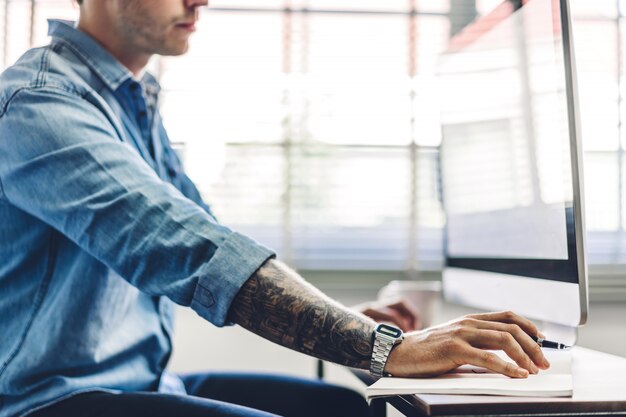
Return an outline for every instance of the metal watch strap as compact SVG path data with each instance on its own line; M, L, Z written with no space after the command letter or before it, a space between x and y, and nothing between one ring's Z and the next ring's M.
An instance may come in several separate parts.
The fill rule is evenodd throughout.
M376 331L374 333L374 340L372 353L372 357L370 363L370 373L374 376L379 378L385 376L384 369L390 353L394 346L395 346L401 342L403 338L402 333L399 329L395 329L400 333L400 337L398 338L387 336Z

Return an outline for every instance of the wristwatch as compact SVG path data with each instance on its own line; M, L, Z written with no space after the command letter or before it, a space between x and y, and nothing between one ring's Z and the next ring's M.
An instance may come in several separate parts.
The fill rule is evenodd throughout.
M374 342L370 367L370 373L375 377L379 378L388 375L383 372L389 355L393 347L401 343L404 337L402 330L393 326L385 324L379 324L374 331Z

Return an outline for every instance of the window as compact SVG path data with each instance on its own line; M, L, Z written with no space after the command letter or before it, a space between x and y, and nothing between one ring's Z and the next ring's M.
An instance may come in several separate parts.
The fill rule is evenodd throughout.
M437 118L427 100L433 97L433 74L438 54L446 47L450 29L446 1L420 1L408 6L406 1L314 1L268 4L262 9L253 1L214 1L202 19L202 24L186 57L161 60L164 120L173 138L184 138L185 164L223 222L277 249L281 258L302 269L371 269L394 270L436 269L441 266L443 216L437 191L436 146L440 140Z
M437 171L438 117L429 103L437 93L432 82L438 54L446 48L451 33L497 5L499 0L244 0L213 0L209 10L205 10L188 54L179 58L163 58L153 63L164 87L161 108L172 139L184 157L187 170L224 223L276 249L282 258L302 269L412 270L441 268L443 214L439 203ZM621 123L626 117L623 56L626 32L626 2L611 0L572 0L585 154L586 193L590 260L596 264L626 263L626 170L624 166L626 136ZM0 0L0 70L15 61L29 46L46 43L46 17L76 18L77 9L71 0Z

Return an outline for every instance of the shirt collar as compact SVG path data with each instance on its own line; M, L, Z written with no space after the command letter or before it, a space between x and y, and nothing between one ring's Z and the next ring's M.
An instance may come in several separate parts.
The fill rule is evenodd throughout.
M89 68L113 91L117 90L125 81L132 77L132 73L94 39L92 37L76 28L74 22L54 19L49 19L48 35L61 40L72 47L74 51Z

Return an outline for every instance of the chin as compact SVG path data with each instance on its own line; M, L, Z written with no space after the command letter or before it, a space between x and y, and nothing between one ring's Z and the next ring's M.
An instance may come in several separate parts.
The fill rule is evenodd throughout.
M179 45L170 47L162 48L158 53L159 55L168 56L179 56L184 54L189 50L189 46L187 42L185 45Z

